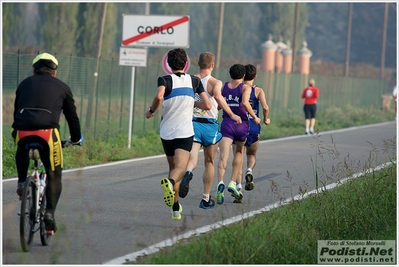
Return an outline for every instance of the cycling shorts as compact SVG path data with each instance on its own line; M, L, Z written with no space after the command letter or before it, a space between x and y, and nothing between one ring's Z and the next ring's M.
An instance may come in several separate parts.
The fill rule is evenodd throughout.
M58 129L54 128L55 129L31 130L18 130L12 129L12 135L15 142L19 149L27 150L27 145L30 143L38 143L43 149L39 152L41 152L41 157L48 157L50 161L50 166L52 171L54 171L56 167L61 166L63 169L63 160L62 145L60 135Z

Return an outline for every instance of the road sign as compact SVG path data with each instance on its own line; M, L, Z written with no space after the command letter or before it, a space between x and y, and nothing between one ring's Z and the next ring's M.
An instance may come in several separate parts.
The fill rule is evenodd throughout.
M135 15L123 15L123 23L122 46L132 46L155 47L189 47L189 16L167 16Z
M173 72L169 66L167 62L168 57L168 53L166 53L163 57L162 61L162 65L163 69L164 70L166 74L172 74ZM184 70L185 74L186 73L190 67L190 59L187 55L187 60Z
M119 65L128 66L132 66L131 83L130 106L129 116L129 120L128 147L130 150L131 142L132 131L133 119L133 110L134 94L135 72L135 67L146 67L147 59L147 49L121 47L119 57Z
M146 49L122 47L120 48L119 61L119 65L128 66L146 67L147 59L147 49Z

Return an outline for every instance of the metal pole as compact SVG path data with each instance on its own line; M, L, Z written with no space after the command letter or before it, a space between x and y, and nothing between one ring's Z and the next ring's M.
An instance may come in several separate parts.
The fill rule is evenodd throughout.
M220 14L219 27L218 40L217 51L216 66L214 67L219 68L220 64L221 51L223 32L224 12L224 7L225 3L223 1L220 5Z
M383 32L382 43L381 60L380 77L382 80L384 76L385 60L386 42L387 29L388 15L388 10L389 4L387 3L385 3L384 19Z
M133 106L134 92L135 74L135 68L133 65L132 69L131 82L131 87L130 104L129 123L128 142L128 147L130 150L131 146L131 140L133 124Z
M294 25L293 41L292 54L292 73L296 72L295 71L294 66L295 68L296 52L296 43L298 27L299 15L299 3L295 3L295 8Z
M346 51L345 72L344 74L347 78L349 74L349 69L350 51L351 35L352 17L353 3L349 3L348 20L347 38Z
M97 58L96 64L96 68L94 74L94 83L92 96L88 100L88 105L86 117L86 127L89 128L91 124L91 115L93 108L93 100L96 94L96 91L98 79L98 72L102 46L103 35L105 23L107 6L107 2L102 5L101 11L102 13L101 26L99 30L98 38L98 42L96 58Z

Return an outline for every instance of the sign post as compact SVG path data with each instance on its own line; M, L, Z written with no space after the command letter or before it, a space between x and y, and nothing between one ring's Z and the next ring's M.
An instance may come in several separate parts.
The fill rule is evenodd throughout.
M167 16L135 15L125 15L124 13L123 18L122 45L120 49L120 54L119 65L132 66L131 90L129 122L128 147L129 149L131 146L131 139L133 124L133 112L134 90L135 66L146 67L147 57L147 49L128 48L129 46L148 47L189 47L189 16ZM185 66L189 68L189 63Z
M119 61L119 65L128 66L132 66L131 87L130 103L129 120L128 146L130 150L131 144L133 114L134 90L135 72L135 66L142 67L146 67L147 59L147 50L143 49L131 48L121 47L120 50Z
M131 87L130 102L129 117L129 121L128 140L128 147L130 150L131 146L131 139L133 128L133 113L134 107L133 109L134 95L134 91L135 73L135 68L133 65L131 75Z

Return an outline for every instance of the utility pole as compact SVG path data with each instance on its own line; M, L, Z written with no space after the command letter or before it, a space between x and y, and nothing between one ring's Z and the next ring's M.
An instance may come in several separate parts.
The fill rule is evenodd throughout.
M104 4L103 2L101 13L102 13L101 26L99 31L98 38L97 55L96 54L97 61L96 72L98 71L99 63L99 59L101 56L102 44L103 40L103 36L105 24L106 14L107 6L107 2L105 2Z
M296 47L298 26L299 16L299 3L295 3L295 8L294 25L293 41L292 54L292 71L294 74L295 68L294 70L296 55Z
M384 75L385 61L386 41L387 29L388 15L388 11L389 3L385 3L384 19L383 32L382 43L381 60L380 75L380 79L383 79Z
M103 39L103 35L105 24L107 6L107 2L106 2L102 4L101 9L101 22L100 20L101 25L99 28L96 56L97 59L95 72L94 73L94 83L92 97L89 97L88 101L88 105L86 117L86 127L89 128L91 124L91 117L93 109L93 102L96 95L96 94L98 79L99 64L101 55L102 43Z
M219 68L220 66L221 49L222 43L223 31L224 13L224 8L225 4L226 3L222 2L220 4L220 14L219 27L218 40L217 51L216 66L214 67Z
M352 19L352 15L353 3L349 3L348 20L347 38L346 51L346 55L345 68L344 73L345 77L348 77L349 73L349 65L350 51L351 35Z

